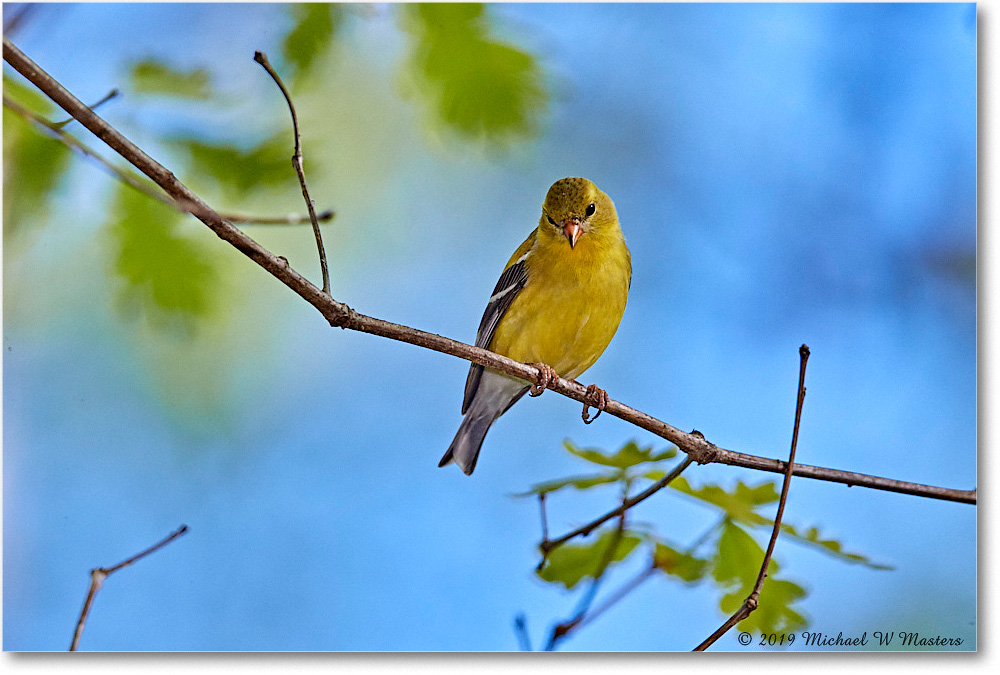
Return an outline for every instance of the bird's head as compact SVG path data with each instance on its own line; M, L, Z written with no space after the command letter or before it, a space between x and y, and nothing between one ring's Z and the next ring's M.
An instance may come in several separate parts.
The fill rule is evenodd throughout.
M613 201L593 183L585 178L570 177L559 180L551 186L544 201L540 229L565 238L574 249L581 237L585 237L592 232L599 232L606 227L618 223Z

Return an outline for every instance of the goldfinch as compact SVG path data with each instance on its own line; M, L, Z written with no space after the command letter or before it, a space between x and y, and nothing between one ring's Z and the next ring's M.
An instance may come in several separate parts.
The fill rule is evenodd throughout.
M543 375L535 386L474 364L469 368L462 409L464 418L439 467L455 462L466 475L472 474L486 433L492 424L530 389L537 396L555 373L573 380L595 363L613 338L625 311L631 278L631 260L612 200L590 180L572 176L553 183L545 197L539 224L510 258L487 305L477 333L475 345L538 367Z

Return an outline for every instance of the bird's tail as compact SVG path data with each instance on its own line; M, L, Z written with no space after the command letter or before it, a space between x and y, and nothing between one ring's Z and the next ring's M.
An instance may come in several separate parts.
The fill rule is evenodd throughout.
M529 387L522 382L488 370L484 372L463 420L453 441L439 464L443 466L453 462L457 464L467 476L473 473L485 436L493 423L528 391Z
M439 463L439 468L455 462L467 476L473 473L486 434L496 417L488 414L484 416L474 414L470 411L464 418L452 443Z

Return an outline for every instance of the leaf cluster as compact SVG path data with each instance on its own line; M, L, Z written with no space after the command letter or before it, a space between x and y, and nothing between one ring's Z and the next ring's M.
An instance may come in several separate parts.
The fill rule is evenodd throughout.
M731 616L753 589L765 551L750 532L773 528L773 520L760 510L779 501L778 482L768 480L752 486L739 480L729 488L709 482L695 487L681 475L668 484L673 492L715 510L720 515L709 531L685 547L672 542L651 529L623 529L619 538L617 527L604 526L586 543L567 542L550 550L537 573L541 580L571 589L587 578L595 582L612 567L644 552L651 567L663 577L686 585L712 584L720 591L719 611ZM613 453L594 448L579 448L567 439L563 448L575 457L602 468L599 472L543 482L516 496L546 495L571 488L584 491L601 486L617 485L620 494L627 494L634 485L661 480L668 472L658 464L676 456L674 447L658 451L651 446L643 447L631 440ZM739 624L739 630L767 632L792 631L806 627L808 620L797 604L807 594L803 584L780 576L780 564L772 557L756 611ZM803 528L783 522L783 535L843 562L881 570L891 569L857 553L847 552L838 540L822 536L817 527ZM601 566L613 544L609 565Z
M548 104L548 94L541 68L532 54L492 37L486 8L483 4L421 3L399 6L403 25L415 38L407 73L409 82L423 97L439 122L466 140L482 141L494 145L503 145L535 135Z

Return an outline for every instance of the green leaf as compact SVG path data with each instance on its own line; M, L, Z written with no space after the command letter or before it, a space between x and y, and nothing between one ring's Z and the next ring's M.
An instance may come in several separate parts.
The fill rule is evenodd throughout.
M119 300L123 309L143 315L155 325L175 324L190 325L191 321L206 315L210 311L214 299L213 292L216 270L212 259L197 241L178 233L178 222L182 217L178 212L124 185L120 185L113 211L110 233L114 248L113 270L122 282Z
M800 533L793 525L783 522L781 527L783 533L816 548L816 550L851 564L859 564L874 570L893 570L892 566L873 562L870 558L856 553L849 553L844 551L842 545L838 540L821 538L819 531L815 526L804 533Z
M282 55L291 68L297 81L307 75L318 57L328 49L334 36L343 22L344 12L342 6L325 3L290 4L290 10L296 24L282 42Z
M624 475L619 472L614 473L597 474L586 476L577 476L554 480L536 484L529 491L512 495L516 497L525 497L540 494L547 494L568 487L574 487L579 490L587 489L597 485L613 483L623 479Z
M547 106L549 96L544 84L542 71L532 55L513 46L497 41L490 36L487 12L481 4L434 3L430 4L410 4L399 7L404 27L417 37L408 68L409 81L423 96L441 124L464 137L501 144L533 136L537 133L540 119Z
M683 493L723 509L729 518L742 523L759 527L773 527L773 519L757 513L756 509L760 506L775 502L780 499L776 483L768 482L751 488L739 481L731 492L717 485L707 484L697 489L692 487L685 478L679 477L671 482L671 487ZM818 529L814 527L802 534L791 524L782 522L782 531L789 536L818 550L846 562L863 565L872 569L884 570L893 569L891 566L875 563L863 555L843 551L841 543L836 540L820 538ZM660 472L648 472L645 477L655 480L660 476Z
M727 615L734 613L752 591L765 553L750 534L731 521L726 520L719 540L713 577L720 585L730 590L720 600L720 609ZM794 602L804 597L807 591L793 582L776 578L780 567L772 557L768 567L768 574L762 586L758 608L746 619L739 624L739 630L768 632L797 630L805 626L807 622L804 616L790 606Z
M546 565L536 574L546 582L559 583L569 590L585 578L593 578L603 571L600 568L607 555L608 547L614 543L617 535L617 528L605 528L601 535L589 544L564 544L551 551L548 556ZM625 559L641 542L641 538L626 531L621 535L608 566Z
M28 86L18 79L9 76L5 73L2 79L3 94L44 117L48 116L54 108L54 104L34 86Z
M701 580L707 571L709 561L697 558L687 553L681 552L662 542L656 542L654 554L654 565L667 574L675 576L686 582L691 583Z
M671 482L670 487L685 494L723 509L732 519L749 524L758 525L767 523L768 519L756 512L757 507L778 501L780 496L776 489L776 484L772 482L762 483L753 488L739 481L731 492L715 484L707 484L694 489L684 477L679 477Z
M5 244L13 244L24 231L29 221L41 224L48 209L51 196L70 166L71 150L5 106L2 115L3 121L3 234ZM47 115L53 107L36 91L28 88L10 78L3 77L4 94L32 111Z
M629 441L613 455L607 455L595 448L581 449L568 439L564 441L564 448L572 454L593 463L624 469L641 463L661 461L676 456L677 451L673 446L658 453L653 453L653 446L641 448L633 441Z
M725 587L737 584L747 589L744 598L752 589L764 558L764 551L750 534L730 520L725 521L718 543L713 578ZM779 570L776 562L772 557L768 570L769 576Z
M193 169L204 177L211 178L222 186L235 201L246 196L253 190L262 186L294 185L296 181L296 175L291 159L294 150L293 139L290 131L282 131L247 150L232 144L211 144L195 138L172 139L169 143L187 153L191 160Z
M208 99L211 95L211 77L208 70L201 68L193 69L187 72L176 70L154 59L146 59L133 65L131 71L132 88L135 93L144 95L165 96L189 99Z

